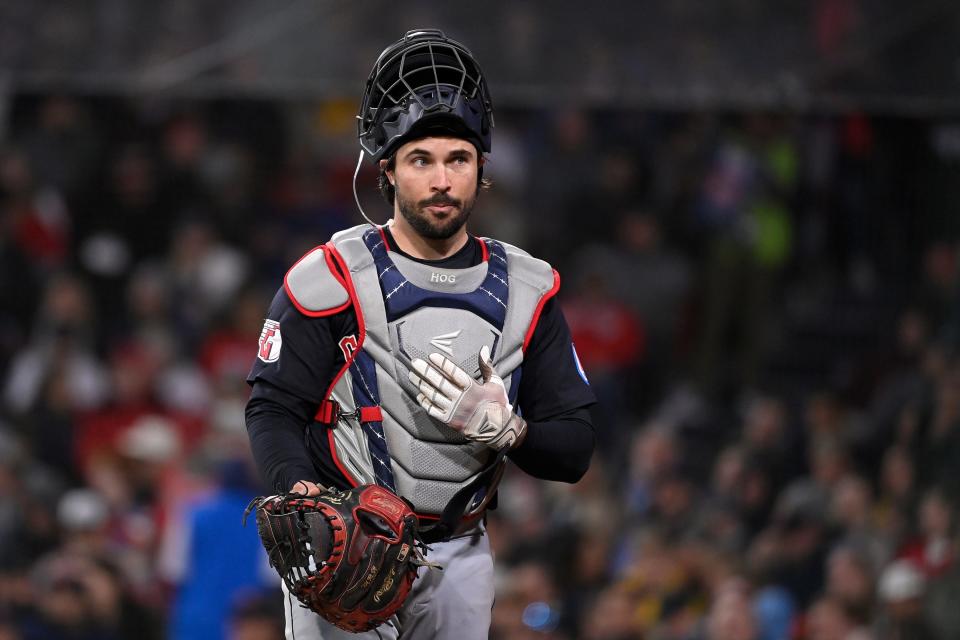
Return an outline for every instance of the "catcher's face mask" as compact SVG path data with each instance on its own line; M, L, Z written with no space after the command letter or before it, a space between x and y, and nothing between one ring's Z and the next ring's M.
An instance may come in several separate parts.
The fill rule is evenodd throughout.
M482 71L470 51L438 30L413 30L384 50L377 60L367 81L358 117L358 132L361 145L374 162L391 154L403 141L423 135L424 130L444 130L446 134L470 140L482 152L490 152L493 122L492 103Z

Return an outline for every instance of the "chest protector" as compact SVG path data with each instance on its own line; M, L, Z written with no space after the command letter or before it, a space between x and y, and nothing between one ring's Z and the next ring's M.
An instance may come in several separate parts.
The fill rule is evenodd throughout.
M480 239L484 262L466 269L443 269L421 264L389 250L385 235L378 228L362 225L336 234L330 242L308 254L289 272L285 282L288 293L302 313L325 316L354 305L360 332L355 341L347 337L340 345L349 360L332 384L317 419L331 424L328 435L335 463L350 484L376 483L409 500L421 517L438 517L457 494L469 493L468 507L477 512L492 493L500 473L489 473L501 460L492 449L464 438L458 432L427 414L416 401L417 389L408 381L411 360L441 352L479 380L478 354L482 345L488 346L496 369L503 379L512 403L516 403L524 354L545 301L559 290L559 278L549 265L510 245L489 239Z

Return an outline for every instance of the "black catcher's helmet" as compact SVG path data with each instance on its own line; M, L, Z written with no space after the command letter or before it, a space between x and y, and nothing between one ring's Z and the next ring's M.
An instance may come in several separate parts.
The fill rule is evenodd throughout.
M484 152L490 152L493 122L492 103L482 72L469 50L463 45L449 38L441 30L421 29L407 32L404 37L385 49L378 58L367 81L358 117L358 131L361 145L374 162L389 155L407 138L435 133L459 136L469 140Z

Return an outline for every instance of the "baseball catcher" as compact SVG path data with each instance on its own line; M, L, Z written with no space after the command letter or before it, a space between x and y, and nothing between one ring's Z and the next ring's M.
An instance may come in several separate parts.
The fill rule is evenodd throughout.
M356 632L370 640L485 640L489 634L494 596L494 560L484 518L494 504L507 458L526 474L545 480L577 482L586 471L595 443L589 407L596 399L579 364L559 302L560 275L548 263L505 241L469 234L467 224L487 182L483 175L494 127L492 98L481 68L468 48L435 29L409 31L380 54L368 77L357 117L360 159L369 158L379 172L378 188L393 212L387 224L365 223L338 232L290 267L268 311L248 383L253 386L245 414L251 447L261 474L278 495L255 503L258 525L273 563L283 577L287 640L344 640ZM425 558L444 571L418 571Z

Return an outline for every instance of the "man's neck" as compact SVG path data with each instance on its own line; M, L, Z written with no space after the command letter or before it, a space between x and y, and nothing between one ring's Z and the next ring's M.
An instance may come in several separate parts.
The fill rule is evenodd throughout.
M466 229L462 228L452 237L445 239L426 238L417 233L399 216L390 221L390 230L394 240L401 251L414 258L433 261L443 259L451 256L464 246L468 237Z

